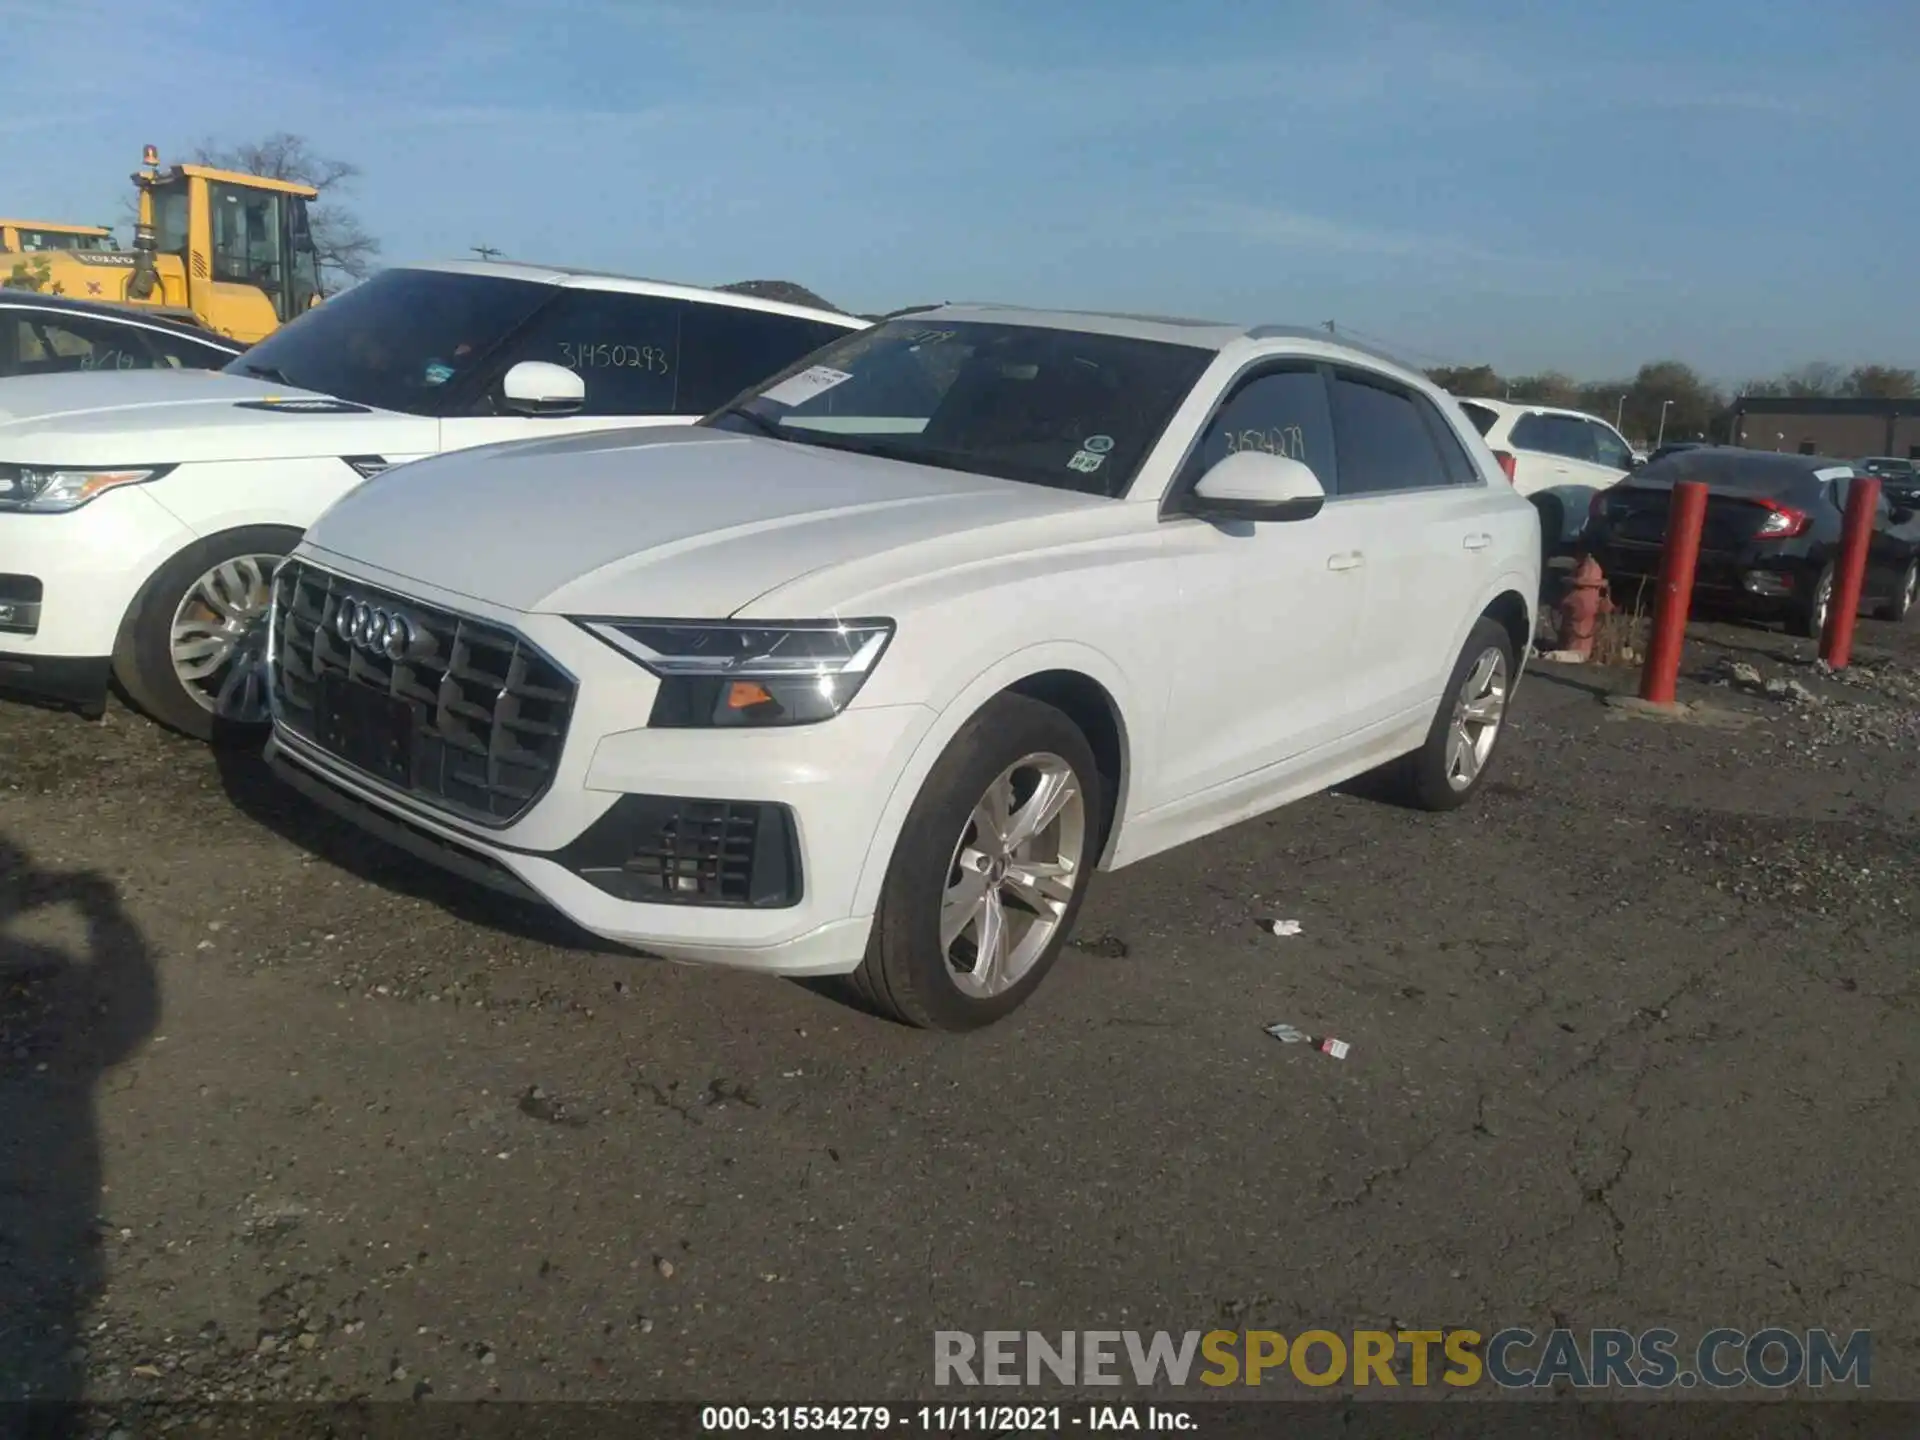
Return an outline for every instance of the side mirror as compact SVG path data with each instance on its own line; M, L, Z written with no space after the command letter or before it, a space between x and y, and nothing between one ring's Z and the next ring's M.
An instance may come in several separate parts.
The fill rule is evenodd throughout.
M501 382L501 396L507 409L519 414L534 416L557 416L575 414L585 403L585 383L578 374L562 366L547 362L525 361L514 364L506 373Z
M1312 470L1298 459L1249 450L1232 453L1208 470L1194 487L1189 511L1203 518L1270 522L1304 520L1318 514L1326 500L1325 491Z

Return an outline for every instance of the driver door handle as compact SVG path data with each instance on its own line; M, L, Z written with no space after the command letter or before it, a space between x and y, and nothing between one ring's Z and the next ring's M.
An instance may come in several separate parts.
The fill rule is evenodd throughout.
M1483 533L1466 535L1463 541L1464 548L1470 551L1478 551L1487 548L1491 542L1491 535Z
M1342 571L1357 569L1364 563L1363 552L1353 551L1336 554L1329 557L1327 564L1329 570Z

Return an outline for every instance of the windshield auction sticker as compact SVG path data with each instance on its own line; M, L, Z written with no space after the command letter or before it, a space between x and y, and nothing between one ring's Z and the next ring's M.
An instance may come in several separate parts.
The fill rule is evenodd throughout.
M825 366L813 366L776 384L763 392L760 398L790 407L797 406L851 379L853 375Z

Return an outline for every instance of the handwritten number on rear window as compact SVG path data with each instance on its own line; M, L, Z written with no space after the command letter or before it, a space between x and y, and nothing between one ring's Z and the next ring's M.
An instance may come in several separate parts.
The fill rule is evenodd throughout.
M571 369L614 368L637 369L660 374L670 373L670 360L666 348L649 345L632 345L601 343L574 343L562 342L560 346L565 366Z
M1289 426L1226 432L1227 453L1231 454L1246 450L1258 451L1283 457L1306 460L1306 448L1301 426Z

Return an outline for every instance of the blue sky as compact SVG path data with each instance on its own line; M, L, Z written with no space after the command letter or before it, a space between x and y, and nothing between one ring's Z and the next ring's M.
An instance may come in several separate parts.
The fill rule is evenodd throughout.
M1920 128L1920 31L1910 0L1618 0L1614 3L1351 0L1147 3L1143 0L712 0L334 1L8 0L0 63L0 210L45 218L117 220L143 142L176 157L194 143L293 131L366 171L352 200L394 263L495 246L507 255L696 282L788 277L856 310L954 298L1340 325L1427 363L1488 361L1509 372L1554 367L1591 379L1672 355L1731 382L1811 360L1920 365L1920 193L1911 138Z

